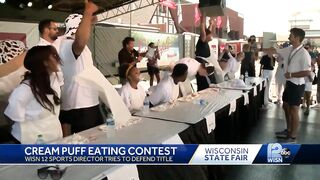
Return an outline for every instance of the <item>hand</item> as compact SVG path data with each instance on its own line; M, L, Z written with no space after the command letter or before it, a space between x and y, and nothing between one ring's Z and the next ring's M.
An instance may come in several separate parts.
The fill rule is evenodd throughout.
M288 73L285 73L285 77L286 79L290 79L291 78L290 73L286 72Z
M92 15L93 14L99 9L98 6L91 1L89 1L85 4L85 8L84 12L87 13L91 14Z
M210 25L215 25L216 23L216 19L213 17L211 17L209 21Z

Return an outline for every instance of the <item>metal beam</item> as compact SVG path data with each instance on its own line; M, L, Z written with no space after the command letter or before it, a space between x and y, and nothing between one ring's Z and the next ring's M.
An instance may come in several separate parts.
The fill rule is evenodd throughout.
M124 14L125 14L141 9L145 8L152 5L158 4L161 1L159 0L138 0L133 2L117 8L109 10L98 15L97 16L99 21L101 21L109 19L120 16Z

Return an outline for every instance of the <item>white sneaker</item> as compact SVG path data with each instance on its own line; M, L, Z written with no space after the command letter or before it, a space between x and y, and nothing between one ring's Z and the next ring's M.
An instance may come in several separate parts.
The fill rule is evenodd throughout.
M278 105L282 104L282 101L280 100L278 100L274 102L274 104L278 104Z
M316 105L311 108L317 109L320 109L320 104L316 104Z

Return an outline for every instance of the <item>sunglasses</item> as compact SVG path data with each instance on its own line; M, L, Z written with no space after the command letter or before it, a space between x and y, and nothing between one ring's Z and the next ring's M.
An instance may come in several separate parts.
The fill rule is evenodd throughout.
M46 166L48 167L44 167L37 170L38 177L41 179L46 179L48 177L49 173L50 175L53 180L57 180L61 179L65 172L67 168L65 168L61 170L59 167L60 166Z

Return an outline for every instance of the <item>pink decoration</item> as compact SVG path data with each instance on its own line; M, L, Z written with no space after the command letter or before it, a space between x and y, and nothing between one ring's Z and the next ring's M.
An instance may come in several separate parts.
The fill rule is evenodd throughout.
M167 7L172 9L176 9L176 3L171 0L160 0L160 4Z

